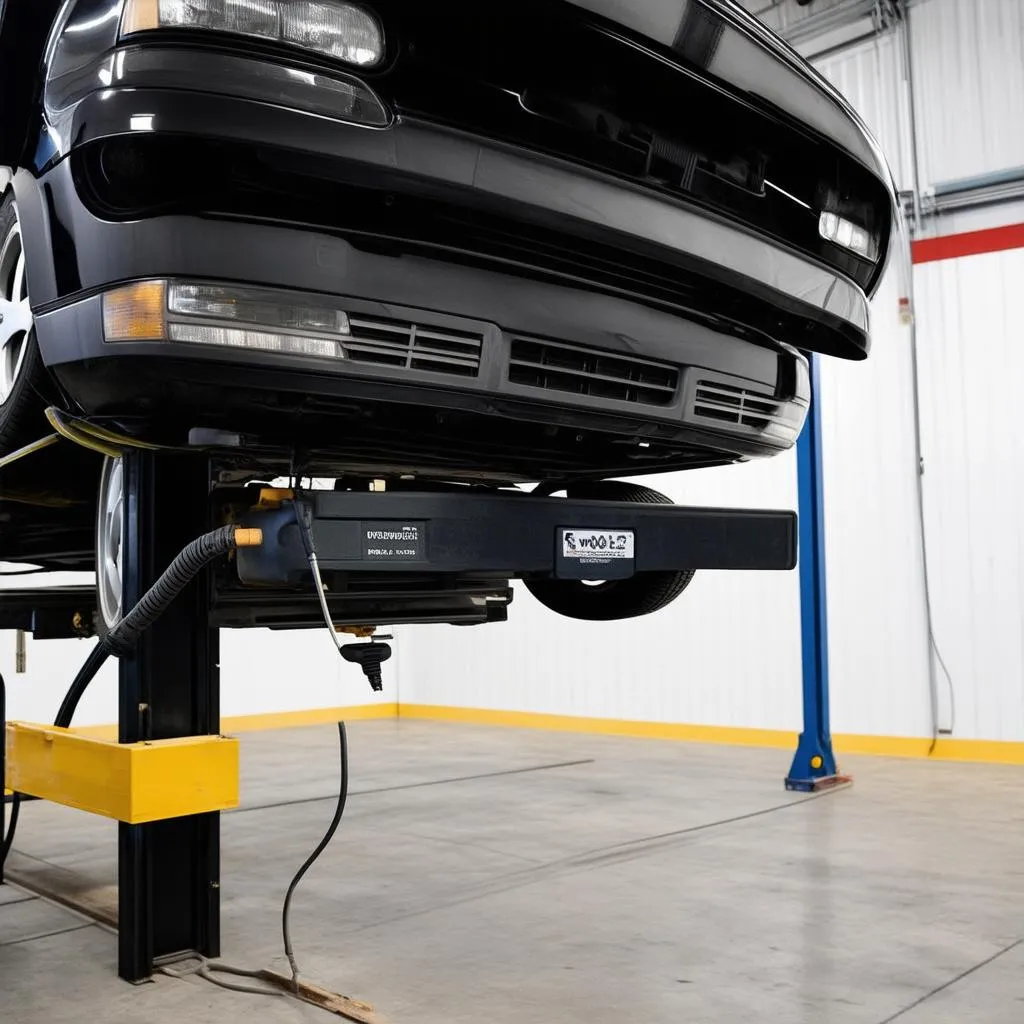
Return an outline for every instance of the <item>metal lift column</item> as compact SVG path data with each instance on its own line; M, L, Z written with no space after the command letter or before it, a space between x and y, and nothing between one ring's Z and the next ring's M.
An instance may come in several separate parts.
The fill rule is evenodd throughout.
M210 957L219 955L220 936L219 913L219 812L213 812L136 825L119 822L119 975L128 981L141 981L151 976L154 958L182 951L194 951ZM141 637L135 655L120 660L119 742L126 743L219 733L220 728L218 631L209 627L210 580L204 571ZM125 528L122 554L123 608L132 608L184 545L209 528L210 465L204 457L132 451L124 455Z
M829 672L825 558L824 499L819 365L817 356L810 355L811 403L807 421L797 444L799 523L799 564L803 698L803 729L785 785L789 790L810 791L850 780L838 775L832 744L829 710Z

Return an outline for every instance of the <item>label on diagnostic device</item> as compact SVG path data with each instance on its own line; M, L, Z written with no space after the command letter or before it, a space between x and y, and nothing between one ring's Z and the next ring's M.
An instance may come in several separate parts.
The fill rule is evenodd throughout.
M364 522L362 534L362 548L364 561L421 561L426 559L425 524L421 522L382 521L384 522Z

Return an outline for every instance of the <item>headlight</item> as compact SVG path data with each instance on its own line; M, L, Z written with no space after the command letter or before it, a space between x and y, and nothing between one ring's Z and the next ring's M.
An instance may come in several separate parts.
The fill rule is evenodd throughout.
M868 259L875 259L874 247L871 236L866 229L834 213L822 212L819 219L819 232L821 237Z
M116 288L103 296L104 337L107 342L168 341L219 347L237 348L334 360L346 359L345 342L352 337L347 313L330 304L316 305L291 301L261 289L148 280Z
M351 64L366 67L379 63L384 54L383 32L373 16L354 4L331 0L126 0L120 35L163 28L185 28L230 33L288 44Z

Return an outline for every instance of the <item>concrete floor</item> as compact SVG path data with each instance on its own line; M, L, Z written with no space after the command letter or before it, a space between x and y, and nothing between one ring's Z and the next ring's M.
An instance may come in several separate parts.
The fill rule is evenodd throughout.
M784 792L780 783L789 759L780 752L403 721L355 723L350 729L352 794L340 835L307 877L294 902L293 932L304 977L375 1005L392 1024L563 1022L808 1022L834 1024L1013 1023L1024 1021L1024 822L1020 769L849 758L855 787L808 800ZM0 1020L28 1024L85 1021L326 1021L325 1012L292 1001L228 993L195 978L131 987L115 980L115 935L12 887L0 888ZM243 808L223 817L223 952L233 964L281 968L279 912L286 881L319 838L331 814L337 760L335 732L329 727L245 736L243 743ZM101 894L114 883L114 825L37 802L25 807L12 866L26 871L50 865L73 871Z

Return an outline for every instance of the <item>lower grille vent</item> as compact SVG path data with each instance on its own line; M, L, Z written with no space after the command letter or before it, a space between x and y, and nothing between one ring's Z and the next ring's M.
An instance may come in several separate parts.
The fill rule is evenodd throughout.
M476 376L480 368L483 338L480 334L402 321L373 318L360 314L350 317L351 337L342 341L347 358L353 362L392 366L459 376Z
M694 411L695 416L745 427L758 431L765 431L772 425L790 427L794 419L791 404L740 387L718 382L702 380L697 383Z
M540 339L517 337L512 339L509 378L511 383L535 388L645 405L669 405L675 399L681 373L677 367L637 358Z

